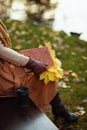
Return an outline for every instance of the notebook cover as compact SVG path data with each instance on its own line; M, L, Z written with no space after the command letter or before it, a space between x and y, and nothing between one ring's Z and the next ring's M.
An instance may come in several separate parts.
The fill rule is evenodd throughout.
M20 53L26 56L30 56L36 59L45 63L48 63L48 66L53 66L54 63L53 62L50 54L47 47L42 47L40 48L34 48L20 51Z

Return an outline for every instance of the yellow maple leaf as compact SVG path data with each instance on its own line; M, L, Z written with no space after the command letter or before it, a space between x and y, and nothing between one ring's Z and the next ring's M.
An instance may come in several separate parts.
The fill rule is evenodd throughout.
M50 81L56 81L60 78L62 78L63 74L63 69L61 67L61 61L60 60L56 58L55 53L54 49L53 51L50 44L51 43L46 43L46 47L47 46L51 56L54 63L54 65L50 67L48 65L47 70L48 71L46 71L41 74L40 75L40 80L42 80L43 79L45 84L46 84Z

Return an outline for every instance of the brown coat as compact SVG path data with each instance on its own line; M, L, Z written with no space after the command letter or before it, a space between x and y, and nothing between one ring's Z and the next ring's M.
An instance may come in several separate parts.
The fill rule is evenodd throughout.
M1 61L0 64L0 98L7 97L11 97L16 96L16 90L19 86L23 85L27 87L28 89L29 87L30 93L29 97L39 106L39 108L43 110L49 103L52 100L56 93L55 82L51 82L46 85L44 83L42 80L39 80L39 77L33 73L25 72L25 70L21 67L20 67L13 65L9 64L11 63L5 62L4 61L4 65Z

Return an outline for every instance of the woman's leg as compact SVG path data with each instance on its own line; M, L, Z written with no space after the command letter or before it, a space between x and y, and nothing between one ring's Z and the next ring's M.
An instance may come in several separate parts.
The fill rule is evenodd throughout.
M58 119L60 117L64 118L64 119L67 123L71 123L77 120L78 119L78 115L77 115L73 113L69 113L65 107L64 103L62 101L59 96L59 92L58 90L56 95L50 103L50 104L52 107L52 111L55 118L56 119Z

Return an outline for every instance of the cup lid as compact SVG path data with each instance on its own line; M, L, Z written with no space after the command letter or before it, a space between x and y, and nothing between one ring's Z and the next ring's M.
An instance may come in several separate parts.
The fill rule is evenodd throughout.
M25 95L29 94L29 89L26 87L22 86L18 88L17 89L17 94L20 95Z

